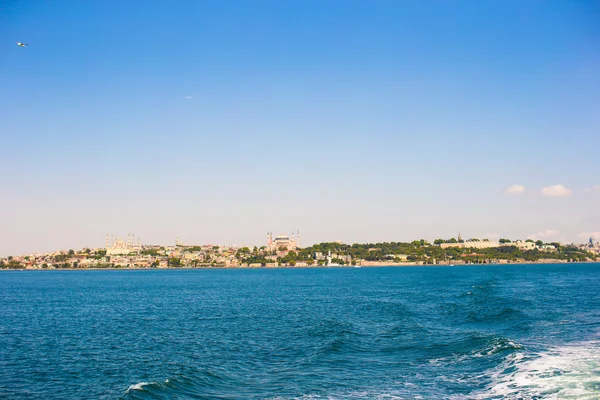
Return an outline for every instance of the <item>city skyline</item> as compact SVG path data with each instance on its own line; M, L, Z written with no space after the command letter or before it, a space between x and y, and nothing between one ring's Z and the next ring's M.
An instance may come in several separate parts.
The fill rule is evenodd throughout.
M289 235L281 232L275 236L272 231L267 232L267 238L261 242L247 242L235 243L231 240L224 242L209 241L205 242L189 242L183 241L177 236L170 241L163 243L154 243L142 241L140 237L130 232L125 236L112 233L106 233L103 245L69 246L41 251L31 251L23 253L0 254L0 258L16 256L21 257L30 254L40 254L63 253L72 250L79 251L85 249L108 249L114 249L118 250L127 248L138 251L144 248L163 247L167 248L203 246L217 246L227 248L264 248L268 250L276 250L280 243L290 250L300 249L324 243L364 244L369 243L409 243L415 241L424 240L431 244L438 240L448 240L455 239L459 242L488 241L494 244L502 243L502 239L518 242L531 241L549 243L556 242L564 244L571 244L582 245L600 242L600 232L586 232L589 236L580 235L578 240L568 242L551 239L557 232L542 232L522 238L517 238L492 234L485 235L480 237L467 235L463 236L461 232L447 237L436 236L431 238L414 238L407 240L371 241L357 242L345 242L341 240L327 240L316 242L309 242L301 246L299 240L299 230Z
M92 0L84 2L12 3L0 10L0 133L0 257L69 248L102 247L105 232L136 232L148 243L171 243L176 236L184 243L262 243L265 230L286 234L299 227L305 244L333 241L356 243L448 238L462 232L464 237L540 239L544 241L585 242L590 237L600 238L600 119L599 5L595 2L456 1L451 3L395 2L380 3L303 1L246 3L231 1L207 2L181 1L176 8L164 1L148 1L144 8L114 0Z

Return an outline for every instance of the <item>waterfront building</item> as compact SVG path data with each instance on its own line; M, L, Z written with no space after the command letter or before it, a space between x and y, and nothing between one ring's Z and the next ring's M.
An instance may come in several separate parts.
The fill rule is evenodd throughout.
M534 250L536 247L535 243L532 241L526 241L518 240L511 244L522 250Z
M456 243L442 243L439 245L442 249L451 248L449 247L468 248L482 249L489 248L493 248L502 246L503 245L497 242L485 241L472 241L466 240L468 241L464 241Z

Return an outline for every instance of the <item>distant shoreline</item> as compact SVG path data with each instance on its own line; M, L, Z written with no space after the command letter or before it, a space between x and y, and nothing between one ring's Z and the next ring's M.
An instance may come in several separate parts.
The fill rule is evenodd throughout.
M359 269L363 268L414 267L432 268L439 267L479 267L492 266L549 265L596 264L600 264L600 261L575 261L569 262L563 261L549 262L545 261L543 262L529 262L507 263L491 263L471 264L459 263L451 265L447 264L429 264L399 263L380 265L376 265L356 266L352 265L336 266L302 266L298 267L289 265L273 267L200 267L189 268L187 267L178 268L174 267L160 268L131 268L127 267L119 268L112 267L106 268L65 268L43 269L0 269L0 272L5 271L32 271L36 272L69 271L137 271L185 270L187 271L196 270L263 270L286 269Z

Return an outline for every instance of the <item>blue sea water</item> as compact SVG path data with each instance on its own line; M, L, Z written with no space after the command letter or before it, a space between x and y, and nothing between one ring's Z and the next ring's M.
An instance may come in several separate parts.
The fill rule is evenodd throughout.
M0 272L0 397L11 399L411 399L485 399L600 398L600 264L564 264L461 267L416 267L309 269L100 271Z

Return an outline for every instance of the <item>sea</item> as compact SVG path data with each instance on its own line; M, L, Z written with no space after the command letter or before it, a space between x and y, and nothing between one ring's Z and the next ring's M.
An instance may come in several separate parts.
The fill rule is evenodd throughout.
M0 271L0 399L473 399L600 399L600 264L538 264L436 267L147 270L76 271Z

